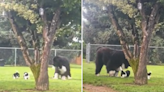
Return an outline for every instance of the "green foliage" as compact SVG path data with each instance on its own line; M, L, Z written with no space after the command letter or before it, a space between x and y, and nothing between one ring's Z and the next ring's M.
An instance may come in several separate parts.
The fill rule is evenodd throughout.
M139 34L142 35L140 32L141 28L140 24L142 19L142 18L137 8L137 4L135 0L98 0L100 1L93 0L89 0L91 1L86 0L85 4L86 3L91 4L95 6L99 7L95 12L93 15L93 17L95 13L96 16L103 16L105 12L100 14L98 14L100 8L102 12L102 6L106 6L109 7L107 6L111 5L115 6L113 7L114 13L119 21L119 23L121 26L123 30L128 31L130 32L131 30L130 24L134 24L139 32ZM150 15L152 7L156 1L142 1L144 2L143 5L144 9L145 7L146 12L145 12L147 20ZM161 16L160 21L156 26L157 29L161 28L161 27L163 24L163 13L161 13ZM160 12L164 12L163 10L160 10ZM106 18L106 22L108 20L110 20ZM140 40L141 39L143 38L140 36ZM132 34L128 35L128 36L132 36L130 35ZM100 24L102 24L101 21ZM128 33L127 31L126 35ZM96 3L98 2L99 4ZM91 24L93 25L92 22ZM161 7L163 7L162 5Z
M105 3L109 3L113 5L118 7L117 8L118 10L124 12L122 13L126 14L131 18L133 18L135 15L136 17L137 9L134 5L135 5L135 0L109 0L107 1L109 2L105 2L108 0L105 0L104 0L104 4Z
M61 0L63 1L57 0L36 0L38 1L29 0L23 1L25 0L14 0L10 1L10 0L8 1L3 2L5 3L0 3L0 8L1 6L0 12L1 14L4 10L7 12L11 11L10 12L11 14L14 18L16 22L16 23L20 28L21 29L17 31L23 32L25 30L24 35L26 38L30 38L31 32L29 31L37 31L37 35L39 35L39 39L43 40L42 39L41 34L42 36L43 22L41 19L41 17L39 14L39 8L43 7L45 13L48 25L50 26L50 24L54 15L54 13L56 10L56 9L60 8L61 12L60 19L58 19L62 22L59 25L58 31L59 29L60 31L60 33L67 34L68 31L64 31L69 29L70 33L76 33L72 31L78 31L71 28L73 27L77 28L80 26L81 22L81 1L79 0ZM7 29L7 32L10 28L11 30L11 24L10 26L8 19L7 21L1 22L0 25L6 25L4 26L0 26L4 29ZM27 42L29 47L33 46L29 42L32 40L26 39L26 43ZM69 41L70 43L72 39L69 39ZM64 38L63 41L68 39ZM59 34L55 35L58 36L58 35ZM60 35L63 36L65 35ZM0 18L2 18L1 16ZM67 26L68 25L70 26ZM69 33L68 34L69 36Z
M60 48L75 49L80 49L80 45L81 45L79 41L80 41L81 37L81 26L79 25L68 25L66 26L61 28L57 31L56 36L54 39L55 39L54 43L52 44L56 47L54 48L58 47ZM73 40L75 37L79 40L77 42L73 41ZM68 45L71 44L73 45Z
M113 44L119 44L119 40L112 25L111 26L111 22L110 22L108 14L103 11L102 10L100 6L99 8L99 6L92 3L85 2L83 8L85 8L87 12L83 11L83 15L86 20L87 18L87 22L84 21L83 24L83 31L84 41L87 43L93 43L91 44L97 43L106 44L104 43Z
M112 77L108 77L108 74L106 74L106 70L105 65L102 69L99 77L95 76L94 71L95 73L95 64L93 63L86 63L84 59L83 66L83 80L84 84L91 84L97 86L104 86L112 88L119 92L136 92L140 91L141 92L162 92L164 91L163 86L164 82L163 77L164 72L163 74L162 70L163 72L163 66L157 66L149 65L147 66L148 70L148 71L152 71L152 75L150 80L148 80L148 84L147 85L143 85L141 86L135 85L132 83L134 80L134 75L131 73L129 78ZM129 67L128 70L132 71L131 67ZM162 72L162 75L161 73Z

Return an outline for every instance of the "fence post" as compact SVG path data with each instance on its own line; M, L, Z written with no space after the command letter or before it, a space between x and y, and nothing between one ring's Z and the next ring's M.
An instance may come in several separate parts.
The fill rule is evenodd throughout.
M89 64L90 60L90 44L89 42L86 46L86 60Z
M17 53L17 48L15 48L15 53L14 64L16 67L16 63Z

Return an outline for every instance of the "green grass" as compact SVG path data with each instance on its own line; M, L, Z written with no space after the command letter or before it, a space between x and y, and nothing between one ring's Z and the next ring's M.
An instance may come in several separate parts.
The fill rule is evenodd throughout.
M34 91L35 83L34 78L31 71L29 67L0 67L0 92L32 92L39 92L35 90ZM49 91L44 91L47 92L81 92L81 66L79 65L75 65L71 64L71 69L72 79L68 80L64 80L58 79L59 80L53 79L52 78L54 73L54 69L50 68L48 69L49 77ZM16 70L19 71L21 77L18 79L14 79L13 80L12 75ZM28 80L24 80L23 78L23 74L25 71L30 73L30 79Z
M136 85L132 82L134 81L134 76L132 71L131 68L129 68L127 69L131 71L131 74L129 78L112 77L108 77L108 74L106 72L105 66L103 66L103 69L102 69L99 77L98 77L94 75L95 71L95 64L93 63L88 63L84 62L83 65L83 83L90 84L98 86L105 86L110 87L120 92L164 92L164 74L163 69L164 71L164 66L158 66L148 65L147 67L148 71L152 71L152 75L150 80L148 80L148 84L146 85L141 85L143 86ZM120 77L120 74L119 75Z

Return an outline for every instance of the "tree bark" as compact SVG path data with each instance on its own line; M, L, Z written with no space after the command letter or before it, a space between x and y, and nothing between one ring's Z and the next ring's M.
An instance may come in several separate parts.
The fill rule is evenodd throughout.
M149 16L148 21L146 18L145 12L143 8L140 11L140 13L142 17L141 25L143 34L143 38L141 47L140 52L139 63L138 66L139 64L138 68L139 67L136 73L135 78L135 83L140 85L147 84L147 69L146 67L147 63L148 47L151 39L152 33L153 31L158 18L159 18L159 9L160 5L157 1L157 3L155 3Z
M35 81L35 86L37 84L40 71L40 63L38 64L34 64L30 65L30 68L33 74Z
M147 63L147 59L145 58L147 58L148 46L150 41L148 37L144 36L142 45L141 46L140 55L138 67L137 71L135 75L135 83L140 85L145 84L147 84L147 68L146 67Z
M26 44L25 40L21 32L19 32L19 29L15 21L14 20L14 19L10 13L10 11L8 14L9 18L8 16L9 20L9 21L12 27L13 31L17 38L19 44L21 48L22 53L25 60L26 64L30 66L33 62L31 58L29 57L29 53L28 48Z
M52 42L53 44L53 39L57 29L59 21L60 13L60 9L57 9L53 17L50 28L49 29L48 31L48 24L46 23L46 19L43 15L42 19L43 19L45 24L44 27L43 32L44 44L42 57L41 61L40 70L39 76L36 84L36 89L39 90L48 90L49 88L49 83L48 70L49 58L51 50Z

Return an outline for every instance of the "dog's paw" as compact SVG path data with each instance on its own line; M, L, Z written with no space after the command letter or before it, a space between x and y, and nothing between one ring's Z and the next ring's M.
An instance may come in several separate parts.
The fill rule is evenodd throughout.
M66 76L62 76L61 78L62 80L66 80Z
M58 73L55 73L53 77L53 79L58 79Z
M99 76L99 74L96 74L96 76Z
M69 75L68 78L68 79L72 79Z

